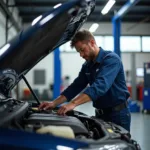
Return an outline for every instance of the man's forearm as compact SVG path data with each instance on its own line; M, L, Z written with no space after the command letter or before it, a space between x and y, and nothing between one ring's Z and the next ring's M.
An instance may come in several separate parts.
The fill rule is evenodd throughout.
M60 104L64 103L67 99L64 95L61 95L53 101L55 105L55 107L59 105Z
M71 103L75 104L75 106L77 106L84 103L91 101L91 98L86 94L80 94L80 95L75 98L75 99L70 102Z

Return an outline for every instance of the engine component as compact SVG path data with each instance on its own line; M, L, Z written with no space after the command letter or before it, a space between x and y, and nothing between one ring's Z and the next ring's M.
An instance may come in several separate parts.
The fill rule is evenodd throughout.
M45 126L48 125L63 126L67 126L71 127L76 135L81 134L89 136L88 135L88 131L84 125L80 120L75 117L67 116L60 116L56 114L44 114L34 113L36 114L31 114L25 121L26 124L35 125L36 127L36 125L41 123L42 124Z
M75 138L74 132L73 131L71 127L63 126L46 126L44 127L43 127L39 129L36 131L37 133L44 134L49 133L54 135L57 136L68 138Z
M0 127L7 127L11 125L13 121L18 119L22 117L27 112L29 105L27 102L25 102L17 100L7 100L9 101L4 100L7 102L0 102Z
M7 97L9 97L10 92L11 88L15 85L16 82L18 77L15 71L16 70L10 69L3 69L5 70L0 70L0 92L2 93Z

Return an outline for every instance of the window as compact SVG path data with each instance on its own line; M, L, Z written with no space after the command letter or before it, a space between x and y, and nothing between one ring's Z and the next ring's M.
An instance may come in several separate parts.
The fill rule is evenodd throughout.
M141 43L140 36L121 36L120 45L122 53L123 52L140 52L141 50Z
M120 39L120 48L121 52L142 52L140 51L146 52L150 52L150 36L121 36ZM96 41L96 42L99 47L101 46L105 50L109 50L114 51L114 40L113 36L100 36L96 35L94 36ZM66 43L61 46L60 47L60 51L63 52L76 52L75 48L72 49L70 46L70 41Z
M146 37L142 37L142 51L145 52L150 52L150 37L148 37L144 36Z

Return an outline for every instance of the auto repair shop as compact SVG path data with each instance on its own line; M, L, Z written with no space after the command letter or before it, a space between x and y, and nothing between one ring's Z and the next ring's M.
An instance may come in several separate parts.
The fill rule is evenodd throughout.
M55 150L91 150L123 150L127 149L134 150L150 150L150 49L150 0L0 0L0 95L0 149L40 149L44 150L48 149ZM60 115L63 104L68 106L69 100L53 109L38 109L44 101L52 102L63 92L68 95L73 93L72 100L76 96L72 90L64 92L69 86L77 78L83 64L87 61L76 48L70 46L72 39L78 31L84 29L91 32L94 36L96 44L107 52L108 51L115 53L115 57L122 61L125 78L125 85L127 90L130 95L127 99L127 104L131 114L131 119L130 132L123 127L116 124L110 121L106 121L95 117L94 99L89 100L69 111L64 115ZM86 91L94 85L89 83L85 89L78 90L77 97ZM80 81L77 86L82 86ZM100 110L105 113L105 108ZM123 85L119 82L120 87Z

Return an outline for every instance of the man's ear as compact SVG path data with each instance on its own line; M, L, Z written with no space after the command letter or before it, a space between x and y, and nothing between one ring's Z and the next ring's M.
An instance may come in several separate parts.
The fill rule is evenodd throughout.
M91 46L94 46L96 43L94 39L92 39L90 40Z

